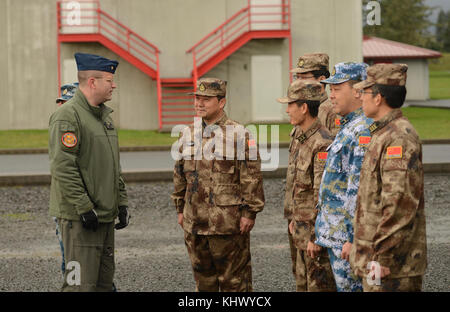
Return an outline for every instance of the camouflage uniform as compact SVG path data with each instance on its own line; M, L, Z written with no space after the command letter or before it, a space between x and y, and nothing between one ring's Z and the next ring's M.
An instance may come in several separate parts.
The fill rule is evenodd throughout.
M325 69L328 71L329 67L329 56L324 53L308 53L310 54L305 54L298 59L297 68L291 70L290 73L306 73L311 72L316 70ZM339 123L341 116L337 115L333 110L333 106L331 102L328 98L326 91L325 90L321 99L321 104L319 108L318 118L322 124L328 129L333 137L335 137L340 129L340 125Z
M315 241L314 228L316 213L315 206L317 202L319 187L327 155L326 149L333 140L329 132L317 119L305 133L298 125L293 128L293 135L290 146L289 165L287 175L285 202L285 215L290 220L295 220L294 234L290 236L290 244L295 250L295 257L293 261L297 291L336 291L333 275L326 250L324 248L319 257L312 259L306 252L308 241ZM289 87L287 97L277 100L282 103L289 103L304 100L320 100L322 86L316 81L295 80Z
M198 291L251 291L252 286L250 246L250 238L249 233L240 235L240 217L255 219L258 212L262 211L264 204L264 197L261 170L261 164L259 156L252 160L250 156L250 149L257 146L253 140L249 140L248 136L244 136L245 152L245 160L239 160L237 154L239 142L235 142L233 154L223 142L224 150L215 146L213 159L209 160L205 157L196 160L195 142L198 141L204 149L212 144L215 133L210 136L205 135L205 130L218 128L222 129L225 138L231 133L227 133L227 126L240 126L237 122L230 120L224 112L222 117L213 125L206 126L202 121L202 134L194 132L194 126L190 126L190 134L183 134L181 141L188 142L179 149L184 158L176 161L174 172L174 191L172 196L178 213L183 213L183 228L185 232L185 241L192 265ZM226 90L225 83L217 79L208 78L199 80L196 94L208 96L225 95Z
M284 206L284 216L287 220L287 228L288 238L292 263L292 272L297 283L296 263L297 255L297 249L294 243L292 235L289 229L289 225L292 220L292 208L291 204L292 198L292 192L294 180L295 168L295 155L294 151L298 149L300 144L297 139L301 134L302 131L299 126L294 126L290 134L289 156L287 172L286 181L285 195ZM297 289L299 289L303 286L297 285Z
M421 144L418 136L412 125L402 114L401 109L394 109L370 126L372 138L362 166L355 220L355 237L350 259L354 272L365 279L367 273L366 266L369 261L376 261L382 266L390 269L391 274L381 280L381 286L371 286L364 283L364 291L421 291L422 277L425 272L427 264L426 231L424 205L424 187ZM368 79L354 87L362 90L376 84L405 86L407 65L397 64L378 64L368 69Z
M370 139L369 125L373 121L365 117L361 107L343 117L341 121L341 129L333 142L328 148L328 157L319 192L319 198L317 207L319 211L317 216L315 228L316 234L316 244L327 247L338 291L362 291L362 286L360 279L352 273L349 262L341 258L342 247L347 242L353 243L353 220L359 181L359 174L365 151L365 147ZM321 82L338 84L350 80L360 80L365 79L365 64L355 63L340 63L335 66L334 75L328 79Z

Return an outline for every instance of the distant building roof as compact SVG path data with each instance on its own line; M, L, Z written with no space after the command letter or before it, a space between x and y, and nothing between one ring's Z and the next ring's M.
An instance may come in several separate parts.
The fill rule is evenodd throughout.
M443 56L438 52L433 50L422 48L407 44L389 40L376 37L364 36L363 41L363 55L364 59L384 59L407 58L416 58L420 59L427 58L437 58Z

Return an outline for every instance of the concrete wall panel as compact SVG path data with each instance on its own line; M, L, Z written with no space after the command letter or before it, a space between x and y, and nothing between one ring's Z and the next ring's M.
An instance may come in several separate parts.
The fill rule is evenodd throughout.
M46 128L50 114L56 109L55 100L57 92L56 0L35 0L31 1L3 0L0 4L0 35L5 43L0 49L0 69L5 78L0 81L0 89L2 96L0 100L0 129ZM161 77L187 78L191 76L192 66L192 55L185 52L189 48L239 10L247 5L248 0L163 0L132 0L128 1L114 0L100 0L101 8L160 49ZM321 51L330 54L330 65L343 61L362 61L362 37L361 4L359 0L292 0L292 23L293 67L298 56L308 52ZM119 60L120 64L116 77L118 87L110 104L115 111L113 117L120 128L141 129L158 129L156 82L101 45L92 43L73 44L63 43L61 60L71 59L76 51L96 53ZM289 82L289 52L287 39L262 39L251 41L210 71L205 76L215 76L228 80L228 104L226 109L230 117L244 123L251 123L251 55L282 55L283 90L287 89ZM70 61L61 75L64 80L73 79L74 73L69 71ZM270 77L265 77L270 85Z

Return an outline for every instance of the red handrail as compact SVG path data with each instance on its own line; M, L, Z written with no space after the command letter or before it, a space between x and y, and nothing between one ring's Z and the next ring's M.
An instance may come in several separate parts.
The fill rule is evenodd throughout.
M81 35L85 34L92 35L100 35L111 41L141 63L138 67L147 66L156 72L157 92L159 123L159 128L162 129L162 121L164 117L162 114L162 104L160 68L159 56L160 50L154 45L108 14L100 9L100 4L98 0L79 0L74 3L78 3L77 10L79 7L79 25L69 25L72 23L63 23L73 9L69 9L62 6L62 4L71 2L71 0L61 0L57 2L57 23L58 45L58 85L61 85L60 45L60 35ZM86 4L92 5L86 8ZM68 28L70 31L65 33ZM143 71L148 72L146 68ZM60 87L57 91L60 92Z
M262 24L272 25L275 24L280 24L280 30L290 30L291 26L291 21L290 0L284 0L279 4L271 4L263 5L253 4L248 0L248 5L237 12L191 47L186 53L192 53L193 61L193 76L194 86L198 77L198 67L200 66L223 49L234 40L246 33L254 30L264 30ZM260 8L272 9L279 9L275 11L262 12L257 11ZM267 30L274 30L273 26L268 26ZM256 29L251 25L258 25ZM270 18L279 16L279 19ZM268 19L263 19L265 15Z
M69 33L85 34L88 33L102 35L113 41L135 57L152 68L155 64L158 71L159 67L159 61L158 54L160 51L156 46L148 41L114 18L109 14L100 9L100 5L98 0L84 0L78 1L80 5L80 9L79 13L80 21L79 25L70 25L67 23L63 23L64 19L68 17L67 13L63 15L61 12L71 12L72 10L61 6L62 3L69 3L71 0L59 0L57 4L58 30L58 34L64 35L62 27L77 29L85 27L95 27L91 31L84 29ZM83 7L83 4L91 4L96 7ZM90 21L89 24L85 22Z
M243 12L249 9L247 6L236 13L219 26L214 30L207 35L196 44L188 50L187 49L187 53L189 53L204 41L209 37L213 35L221 28L225 25L227 24L237 16Z

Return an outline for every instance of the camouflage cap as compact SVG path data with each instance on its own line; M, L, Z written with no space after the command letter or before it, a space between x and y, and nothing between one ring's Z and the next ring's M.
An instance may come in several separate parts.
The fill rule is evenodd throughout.
M398 86L405 86L406 82L407 76L408 65L404 64L383 64L379 63L369 67L367 70L367 79L361 82L354 85L353 87L357 89L364 89L372 86L376 84Z
M291 83L287 91L287 97L279 98L278 97L277 101L284 104L286 103L290 103L301 100L319 101L322 97L322 86L319 82L312 80L303 80L297 79Z
M61 87L61 95L60 97L56 99L56 103L63 101L66 101L70 99L74 96L75 92L78 87L78 82L76 82L74 83L66 84L62 86Z
M196 92L190 93L189 92L190 95L211 96L226 96L226 86L227 82L216 78L202 78L197 81L197 87Z
M365 80L367 76L366 69L369 66L365 63L346 62L344 63L339 63L335 65L332 74L332 76L327 79L321 81L321 83L330 84L340 84L350 80L354 80L359 81Z
M305 54L298 59L297 68L295 68L290 71L292 73L304 73L322 69L322 68L326 68L328 71L329 65L329 57L327 54L323 53L308 53L310 54Z

